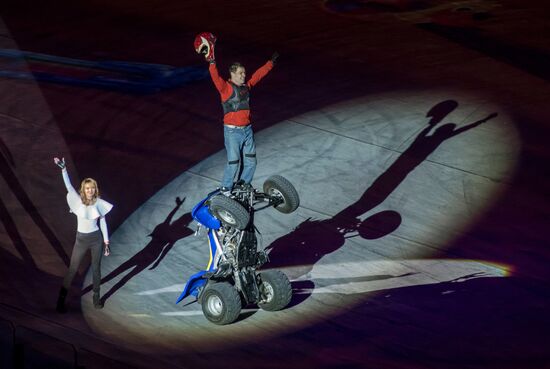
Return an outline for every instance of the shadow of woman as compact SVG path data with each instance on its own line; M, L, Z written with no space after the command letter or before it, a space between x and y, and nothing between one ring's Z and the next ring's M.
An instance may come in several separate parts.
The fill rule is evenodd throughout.
M172 219L185 200L178 197L176 199L176 205L164 221L156 226L149 236L151 240L145 247L102 279L103 284L117 277L128 270L131 270L123 277L106 293L102 297L102 301L104 302L136 275L140 273L147 268L151 270L156 268L172 248L177 241L195 233L188 225L192 220L191 214L187 213L172 222ZM91 285L83 290L82 295L92 290L92 287Z
M276 240L266 248L269 252L270 263L268 267L293 267L287 272L291 279L299 278L312 270L314 264L320 260L324 255L334 252L344 245L347 238L359 236L368 239L373 239L383 237L398 228L401 222L401 216L396 211L384 211L373 215L362 221L358 218L380 204L403 182L408 175L445 141L457 135L472 129L497 116L496 112L485 118L459 128L453 123L448 123L436 128L437 124L459 105L455 100L447 100L437 104L429 110L426 116L431 118L426 127L419 133L411 144L385 172L381 174L363 194L360 199L327 220L314 220L308 219L300 224L294 231Z
M15 162L11 153L0 136L0 174L12 192L28 215L39 229L59 256L68 267L69 263L69 257L58 238L42 217L32 201L21 184L15 172ZM0 205L0 220L5 225L8 235L16 248L31 267L36 268L36 265L28 249L23 240L14 220L8 211L3 201Z

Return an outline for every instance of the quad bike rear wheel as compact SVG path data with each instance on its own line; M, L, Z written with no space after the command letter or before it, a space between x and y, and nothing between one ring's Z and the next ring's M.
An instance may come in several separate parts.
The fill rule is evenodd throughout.
M237 290L229 282L221 282L209 285L204 291L201 296L201 304L203 313L206 318L213 323L220 325L225 325L234 322L238 317L241 311L241 299Z
M278 270L268 270L260 273L261 284L260 289L262 300L258 305L261 309L268 311L276 311L285 308L290 302L292 295L292 289L288 277L282 272Z
M242 230L246 228L250 220L250 214L240 203L233 199L223 195L215 195L209 201L209 209L216 218L226 225L237 229Z
M285 178L279 175L273 175L266 180L263 185L264 193L273 198L279 198L282 202L274 207L275 209L286 214L294 212L298 208L300 203L299 196L294 186Z

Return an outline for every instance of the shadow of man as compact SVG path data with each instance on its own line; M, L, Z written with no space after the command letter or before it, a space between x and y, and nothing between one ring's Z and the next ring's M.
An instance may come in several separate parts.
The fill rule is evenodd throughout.
M381 174L363 194L359 200L341 211L329 219L320 221L308 219L300 224L294 231L276 240L266 248L269 252L270 263L268 267L295 267L288 271L290 279L300 277L311 271L314 264L320 260L324 255L331 253L343 246L347 238L359 236L368 239L380 238L392 232L400 226L401 216L396 211L384 211L373 215L363 221L358 218L380 204L403 182L408 175L445 141L457 135L472 129L497 116L496 112L483 119L459 128L453 122L434 128L459 105L455 100L446 100L432 107L426 116L431 118L426 127L419 133L411 144L395 161L385 172Z
M186 213L173 222L172 219L185 200L178 197L176 199L176 205L164 221L156 226L152 232L148 235L151 239L149 243L141 250L102 279L103 284L115 278L126 271L131 270L127 274L112 287L107 293L102 296L102 301L104 302L131 279L136 275L140 273L147 268L151 270L156 268L172 248L177 241L195 233L188 225L192 220L191 213ZM82 294L89 292L93 286L88 286L83 290Z

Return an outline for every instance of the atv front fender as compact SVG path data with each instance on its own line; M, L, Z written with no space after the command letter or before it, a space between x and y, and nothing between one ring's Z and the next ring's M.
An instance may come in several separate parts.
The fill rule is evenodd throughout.
M198 298L199 289L207 283L207 279L203 279L203 275L208 272L205 269L195 274L190 277L185 286L183 291L177 300L176 305L186 297L191 295Z

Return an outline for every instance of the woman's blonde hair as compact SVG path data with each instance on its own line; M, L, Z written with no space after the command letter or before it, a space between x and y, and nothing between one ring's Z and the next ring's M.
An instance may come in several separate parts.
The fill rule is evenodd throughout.
M80 187L80 191L79 191L81 199L83 203L83 204L88 205L94 204L99 196L99 189L97 183L94 179L90 178L85 178L81 183ZM90 184L95 188L95 192L93 197L91 201L87 201L85 193L84 190L86 184Z

